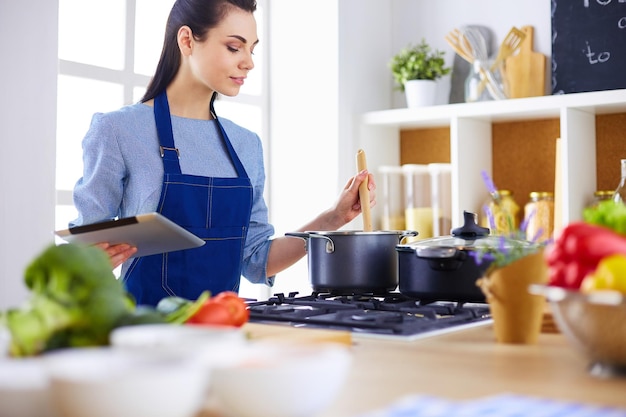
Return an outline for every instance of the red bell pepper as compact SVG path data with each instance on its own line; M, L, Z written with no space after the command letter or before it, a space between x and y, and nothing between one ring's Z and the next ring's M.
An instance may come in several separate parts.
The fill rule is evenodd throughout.
M626 254L626 238L608 228L583 222L576 222L568 225L556 236L552 245L547 248L545 254L549 269L549 284L574 289L579 289L581 282L587 274L593 272L601 259L613 254Z

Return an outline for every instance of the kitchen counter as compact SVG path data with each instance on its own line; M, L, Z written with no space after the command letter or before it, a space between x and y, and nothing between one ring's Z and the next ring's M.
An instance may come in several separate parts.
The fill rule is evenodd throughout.
M350 344L354 355L354 360L348 380L335 402L316 417L353 417L371 410L383 408L408 395L427 394L450 400L463 400L509 393L583 403L626 408L626 378L603 379L590 375L587 370L588 362L579 351L575 350L560 333L542 333L537 345L511 345L495 343L492 325L483 326L410 342L373 339L351 338L347 332L300 329L283 326L248 323L244 328L252 339L275 339L319 341L333 341Z

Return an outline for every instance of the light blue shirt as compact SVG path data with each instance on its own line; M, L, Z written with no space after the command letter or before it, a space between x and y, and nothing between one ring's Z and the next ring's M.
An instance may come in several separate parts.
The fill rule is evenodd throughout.
M163 168L152 107L139 102L109 113L97 113L93 116L90 127L82 142L84 170L74 189L73 200L79 214L78 218L70 223L69 227L156 211L161 192L163 177ZM265 178L262 144L258 135L224 118L219 118L250 179L253 189L253 202L250 224L243 255L242 274L251 282L273 284L273 277L266 279L266 265L274 229L268 222L268 210L263 197ZM236 173L218 130L215 120L202 120L171 116L175 143L180 153L180 166L183 174L211 177L236 177ZM130 262L126 262L122 269L123 276Z

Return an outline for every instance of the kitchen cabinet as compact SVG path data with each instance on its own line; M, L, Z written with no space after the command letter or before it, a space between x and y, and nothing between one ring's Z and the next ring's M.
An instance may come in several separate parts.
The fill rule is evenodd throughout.
M461 226L463 209L481 214L481 206L488 196L481 174L482 169L491 175L497 187L512 190L520 207L527 202L530 191L553 191L562 198L556 214L564 224L581 218L583 209L590 201L596 189L614 189L620 179L620 158L626 158L626 90L602 91L472 103L462 103L418 108L375 111L362 114L360 121L360 143L370 154L369 169L375 173L378 166L414 163L448 162L452 164L452 201L453 227ZM557 141L560 147L560 157L557 164ZM375 211L374 220L379 222L380 216ZM555 187L555 177L558 172L560 179Z

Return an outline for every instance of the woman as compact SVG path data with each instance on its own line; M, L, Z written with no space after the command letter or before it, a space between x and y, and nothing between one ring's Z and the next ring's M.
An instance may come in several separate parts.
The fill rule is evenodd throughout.
M74 189L74 201L80 215L70 226L157 211L207 241L200 248L138 258L126 262L137 250L129 245L100 245L108 254L114 267L123 263L122 279L139 304L156 304L163 297L173 295L194 299L207 288L213 295L226 290L238 291L241 274L251 282L273 284L274 275L295 263L306 254L301 240L283 237L271 239L275 230L268 222L267 208L263 198L265 177L261 142L257 135L215 114L213 103L218 93L228 96L236 96L253 66L252 54L258 42L256 24L253 14L256 8L255 0L177 0L167 21L164 46L156 72L141 102L107 114L95 114L83 142L84 173ZM334 205L299 230L337 230L361 213L357 188L366 179L370 190L376 189L371 174L363 170L350 180ZM375 193L371 192L370 206L375 204Z

